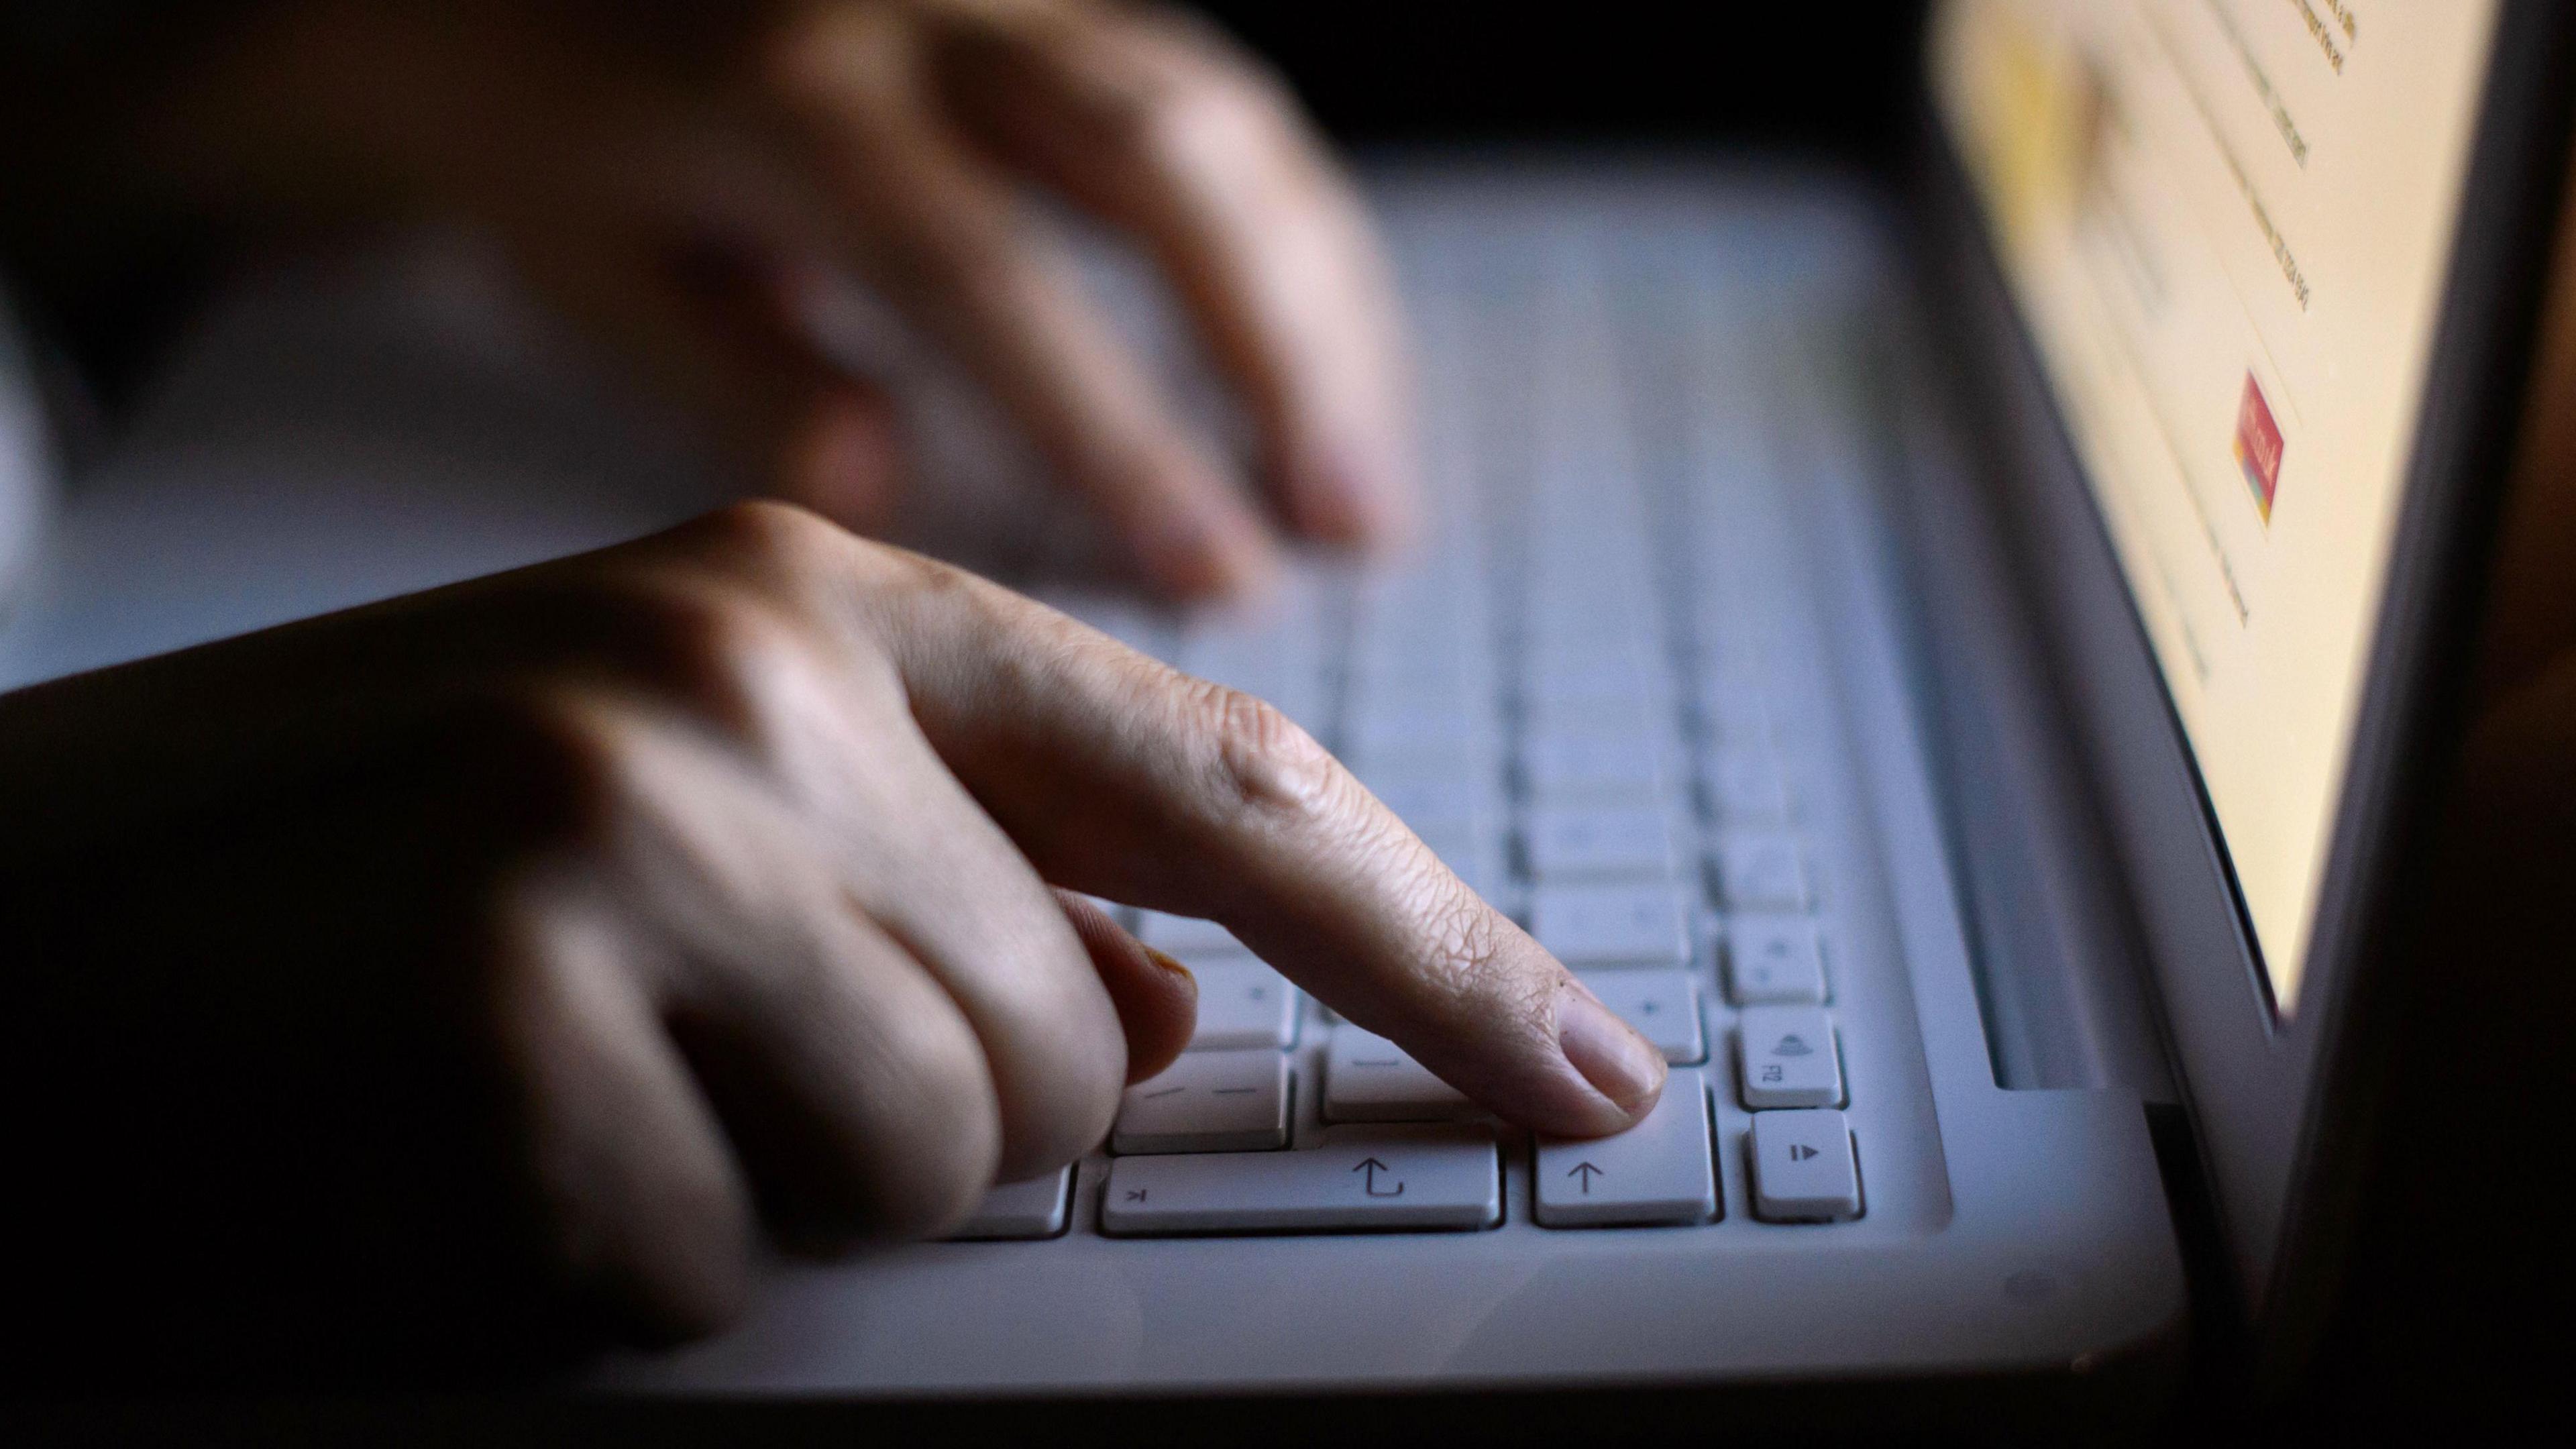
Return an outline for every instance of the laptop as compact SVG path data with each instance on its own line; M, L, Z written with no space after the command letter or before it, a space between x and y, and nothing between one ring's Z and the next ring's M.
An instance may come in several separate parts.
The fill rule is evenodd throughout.
M715 1340L604 1364L599 1391L946 1401L1266 1398L2023 1381L2153 1398L2180 1373L2196 1304L2223 1303L2268 1373L2292 1373L2331 1303L2352 1202L2355 1094L2377 1045L2354 1030L2464 627L2461 589L2515 410L2567 116L2551 88L2568 21L2551 6L2497 0L2415 7L1952 0L1929 17L1921 165L1899 181L1796 162L1406 155L1370 171L1422 353L1428 543L1384 568L1312 562L1257 613L1175 616L1088 584L1050 529L995 567L1139 649L1274 700L1666 1053L1671 1083L1648 1121L1612 1140L1532 1140L1289 984L1212 923L1125 911L1139 935L1191 964L1203 996L1193 1050L1127 1095L1110 1141L1061 1172L997 1187L957 1236L829 1265L781 1265L746 1323ZM509 487L424 501L413 418L370 413L350 449L298 435L293 469L224 467L241 497L183 513L145 588L118 564L210 454L170 436L241 414L244 354L378 314L282 302L289 324L232 318L182 364L161 427L65 506L62 556L0 641L0 669L17 682L630 535L702 502L662 467L642 492ZM478 449L530 438L517 478L576 448L508 417L470 430ZM394 530L347 475L371 472L410 521ZM252 597L222 584L249 563L281 583Z

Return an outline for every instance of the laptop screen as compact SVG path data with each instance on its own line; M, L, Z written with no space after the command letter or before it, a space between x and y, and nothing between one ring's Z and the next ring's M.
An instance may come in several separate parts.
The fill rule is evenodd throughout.
M2009 282L2036 343L2194 755L2279 1009L2293 1013L2380 602L2496 11L2493 0L2414 4L2351 0L1954 0L1937 17L1930 56L1938 104L1979 189Z

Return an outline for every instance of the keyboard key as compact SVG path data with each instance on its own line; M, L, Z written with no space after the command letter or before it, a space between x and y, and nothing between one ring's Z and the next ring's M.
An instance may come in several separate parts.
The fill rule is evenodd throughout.
M1323 1114L1331 1122L1436 1121L1474 1115L1481 1110L1469 1098L1430 1072L1389 1040L1346 1023L1332 1028L1328 1046Z
M1189 1050L1200 1051L1258 1048L1284 1049L1294 1044L1299 995L1286 979L1266 965L1247 957L1235 960L1195 961L1189 966L1199 986L1197 1026Z
M1536 806L1530 810L1523 833L1532 874L1541 881L1634 878L1665 881L1673 875L1673 855L1665 813L1657 808Z
M1147 910L1140 912L1139 939L1148 945L1184 960L1246 956L1252 955L1226 928L1212 921Z
M1618 696L1670 700L1662 632L1650 606L1640 600L1586 601L1579 590L1565 590L1548 599L1530 597L1521 635L1524 699Z
M1502 877L1497 862L1498 852L1491 831L1471 823L1434 821L1417 828L1417 832L1434 853L1480 895L1488 893Z
M1661 696L1659 675L1624 653L1603 653L1594 645L1573 656L1542 653L1530 661L1525 692L1531 701L1593 700L1612 699L1652 702Z
M1702 676L1708 678L1760 678L1765 670L1764 651L1757 635L1750 629L1721 617L1702 620L1695 655Z
M1643 722L1661 721L1670 715L1667 706L1655 700L1643 697L1570 695L1555 697L1534 697L1524 700L1523 726L1529 737L1635 734Z
M1802 918L1736 916L1728 922L1725 933L1728 986L1731 999L1738 1005L1775 1004L1822 1004L1829 994L1816 926Z
M1682 896L1676 888L1660 885L1541 885L1532 892L1531 930L1541 944L1571 966L1684 966L1690 961Z
M1446 710L1463 702L1475 711L1475 727L1482 729L1490 717L1496 692L1490 663L1481 657L1481 652L1447 643L1427 644L1411 640L1383 639L1361 641L1348 660L1350 706L1356 716L1410 706Z
M1693 1064L1704 1060L1706 1052L1696 988L1689 975L1681 970L1648 969L1580 972L1582 981L1608 1006L1657 1047L1670 1065Z
M1445 700L1391 699L1375 707L1353 709L1342 743L1342 752L1349 761L1371 764L1383 760L1420 758L1458 750L1462 743L1489 743L1494 726L1492 709L1460 696Z
M1175 642L1174 662L1184 671L1269 700L1293 718L1304 718L1321 694L1325 672L1321 590L1313 576L1293 573L1283 578L1279 589L1261 604L1243 608L1201 611L1185 621Z
M1745 1007L1738 1022L1741 1097L1748 1109L1832 1107L1842 1105L1844 1091L1837 1042L1829 1016L1819 1008L1787 1006Z
M1859 1217L1863 1209L1854 1143L1843 1112L1831 1110L1799 1110L1757 1113L1748 1140L1754 1214L1764 1220L1789 1222L1842 1221Z
M1073 1169L1068 1166L1036 1178L991 1188L975 1213L950 1236L960 1240L1031 1239L1052 1237L1065 1229Z
M1744 910L1804 910L1810 902L1806 872L1795 841L1787 836L1756 835L1730 838L1719 843L1714 858L1720 897L1729 908Z
M1290 1073L1288 1056L1277 1050L1188 1052L1161 1074L1126 1088L1112 1137L1112 1151L1125 1154L1275 1150L1287 1145L1289 1121Z
M1657 738L1636 730L1534 735L1524 742L1520 775L1531 794L1542 802L1611 800L1649 802L1660 800L1664 793Z
M1639 1124L1613 1137L1585 1140L1539 1139L1537 1148L1535 1216L1540 1225L1557 1228L1706 1222L1719 1211L1712 1155L1709 1104L1703 1080L1698 1072L1672 1072L1655 1109Z
M1703 680L1696 694L1696 710L1704 731L1710 738L1730 746L1767 745L1774 735L1768 709L1761 691L1737 679Z
M1710 751L1704 761L1706 800L1715 818L1732 825L1776 825L1786 822L1790 810L1787 791L1776 761L1763 749L1721 746Z
M1488 817L1494 790L1487 783L1456 775L1437 776L1362 774L1362 781L1393 813L1418 830L1442 823L1477 824Z
M1120 1235L1371 1230L1472 1230L1496 1225L1502 1216L1499 1160L1494 1133L1483 1125L1344 1126L1327 1130L1314 1148L1279 1152L1117 1158L1112 1164L1102 1200L1102 1229Z

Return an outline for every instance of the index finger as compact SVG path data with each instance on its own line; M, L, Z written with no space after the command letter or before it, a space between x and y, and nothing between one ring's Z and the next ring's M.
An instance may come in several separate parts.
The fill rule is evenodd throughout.
M1513 1120L1548 1133L1586 1137L1625 1129L1654 1105L1665 1076L1663 1058L1523 931L1464 884L1409 829L1303 730L1254 697L1182 675L1034 602L945 566L882 548L867 555L883 584L857 596L868 627L894 658L921 726L943 759L1049 880L1073 889L1216 920L1351 1021L1398 1042L1440 1076Z

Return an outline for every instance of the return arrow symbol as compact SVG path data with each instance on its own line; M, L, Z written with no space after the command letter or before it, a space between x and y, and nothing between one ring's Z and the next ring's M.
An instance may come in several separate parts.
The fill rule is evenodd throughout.
M1401 1179L1397 1180L1391 1189L1381 1189L1378 1184L1378 1173L1393 1171L1390 1167L1372 1155L1353 1167L1353 1172L1365 1172L1364 1193L1371 1197L1390 1197L1403 1195L1405 1184Z

